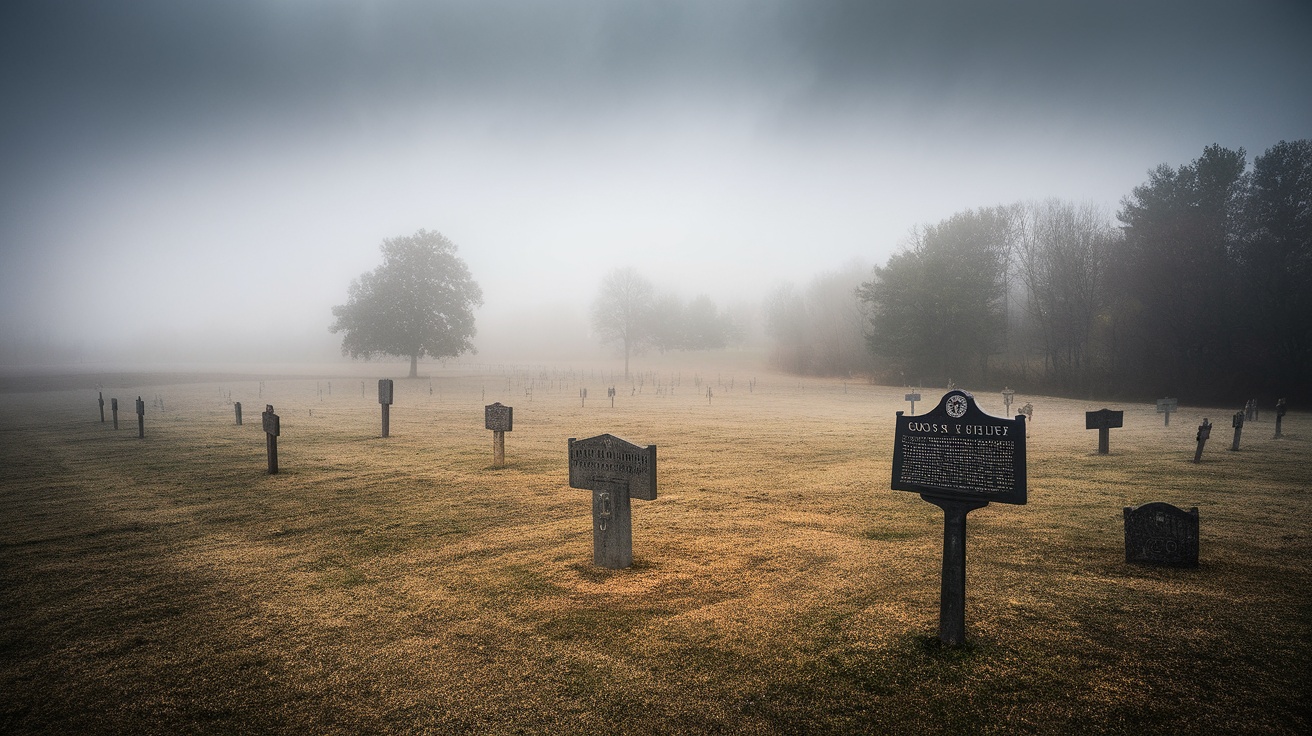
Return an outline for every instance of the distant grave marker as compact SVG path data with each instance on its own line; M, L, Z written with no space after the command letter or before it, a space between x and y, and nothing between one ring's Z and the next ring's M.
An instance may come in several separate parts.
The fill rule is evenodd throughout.
M105 422L105 414L104 410L105 402L103 398L103 392L98 392L98 402L100 418L100 422L103 423Z
M273 405L269 404L262 414L262 422L263 430L266 434L266 443L268 462L268 474L278 474L277 439L280 434L280 418L274 411Z
M1109 454L1109 428L1123 428L1123 411L1115 411L1104 408L1100 410L1086 412L1086 429L1099 429L1098 454L1104 455Z
M238 426L242 426L242 407L240 402L234 402L235 420L235 424Z
M1193 507L1187 512L1168 503L1154 502L1135 507L1123 507L1126 563L1134 563L1181 567L1198 567L1199 517L1197 508Z
M614 404L616 395L616 390L613 386L608 389L608 396L611 402L611 407L614 408Z
M1242 430L1245 422L1245 411L1237 411L1232 418L1232 426L1234 429L1234 433L1232 445L1230 451L1238 451L1239 449Z
M117 398L111 398L111 406L113 425L113 429L118 430L118 402Z
M581 401L581 407L585 407L586 403L587 393L587 388L580 388L579 394Z
M1020 410L1020 414L1025 415L1028 421L1032 421L1033 417L1033 407L1031 403L1026 403Z
M1174 398L1164 398L1157 400L1157 413L1164 414L1164 426L1169 426L1170 414L1178 410L1178 399Z
M922 499L944 509L944 547L942 569L939 637L944 644L956 646L964 642L966 514L993 501L1020 505L1027 502L1025 446L1025 419L992 417L978 408L971 393L953 390L944 395L937 407L920 417L908 417L897 411L891 489L920 493Z
M136 411L138 419L139 438L144 438L144 423L145 405L143 399L139 396L136 402Z
M513 430L513 407L505 406L498 402L485 406L485 429L493 431L494 464L499 466L505 464L504 443L504 433Z
M904 395L904 400L910 403L910 414L914 416L915 414L915 402L921 400L921 395L917 390Z
M1284 398L1280 398L1276 404L1276 413L1275 438L1282 438L1282 422L1287 410L1287 400Z
M1200 463L1204 447L1206 442L1210 437L1210 433L1212 425L1207 418L1204 418L1202 424L1199 425L1196 437L1197 446L1194 459L1194 463Z
M1005 387L1001 394L1004 400L1005 412L1009 417L1011 413L1011 406L1014 399L1015 391Z
M1257 403L1256 399L1249 399L1245 405L1245 418L1249 421L1256 421Z
M657 497L656 474L656 445L641 447L609 434L605 434L581 440L570 438L568 444L570 487L589 490L593 493L592 512L594 536L594 565L610 569L623 569L632 565L632 545L631 498L653 500Z
M381 406L381 435L384 439L390 436L390 406L393 402L394 388L392 379L379 379L378 388L379 402Z

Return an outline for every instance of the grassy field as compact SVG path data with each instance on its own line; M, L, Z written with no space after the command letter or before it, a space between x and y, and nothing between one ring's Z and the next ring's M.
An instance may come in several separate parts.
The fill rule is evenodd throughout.
M1291 411L1277 441L1270 411L1246 427L1241 452L1230 452L1230 410L1183 405L1167 429L1151 405L1129 405L1104 457L1081 415L1104 404L1017 394L1036 408L1029 430L1029 505L991 505L969 514L967 647L936 646L943 515L915 494L889 491L893 417L906 389L737 371L667 371L621 389L612 409L600 373L455 367L397 383L390 438L382 439L375 377L280 378L132 376L11 382L0 407L0 733L1307 733L1312 731L1312 415ZM592 566L590 492L567 487L566 440L605 432L659 448L659 499L633 502L634 567L612 572ZM1125 565L1121 507L1155 501L1200 509L1201 565L1189 570ZM483 429L482 406L497 400L515 407L505 467L492 467L492 434ZM268 476L259 413L270 402L281 416L280 474ZM98 420L96 383L120 402L120 430ZM1201 464L1192 463L1195 429L1204 415L1216 425ZM137 439L133 399L147 402L146 438ZM976 390L982 409L1002 415L1001 396ZM926 389L917 412L929 410L943 392ZM230 400L243 402L245 425L235 426Z

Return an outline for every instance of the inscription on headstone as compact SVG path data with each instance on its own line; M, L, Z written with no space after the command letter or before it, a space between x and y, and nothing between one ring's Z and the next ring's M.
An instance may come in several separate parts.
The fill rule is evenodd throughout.
M1109 428L1121 428L1123 424L1123 411L1115 411L1104 408L1100 410L1086 412L1086 429L1099 429L1099 439L1098 454L1109 454Z
M1232 426L1234 429L1234 433L1232 445L1230 451L1238 451L1243 427L1245 422L1245 411L1237 411L1232 418Z
M1178 399L1174 398L1164 398L1157 400L1157 413L1164 414L1164 426L1169 426L1170 414L1178 410Z
M390 406L393 402L393 379L379 379L378 388L379 402L381 406L381 436L385 438L390 437Z
M1194 463L1200 463L1204 447L1206 442L1210 437L1210 433L1212 425L1208 419L1204 418L1202 424L1199 425L1196 437L1197 446L1194 459Z
M593 494L594 564L611 569L623 569L632 565L632 549L631 498L654 500L656 496L656 445L641 447L609 434L580 440L569 438L568 443L570 487L591 490Z
M949 391L935 408L921 417L908 417L897 411L891 489L918 492L923 500L941 507L944 513L944 546L942 570L939 637L944 644L955 646L964 643L966 516L972 510L986 506L991 501L1016 504L1026 504L1025 420L994 417L980 410L971 394L957 390Z
M1135 507L1123 507L1126 563L1139 563L1165 566L1198 567L1199 537L1199 517L1197 508L1193 507L1187 512L1168 503L1154 502Z
M277 439L280 434L280 418L274 411L273 405L269 404L262 414L262 422L263 430L266 434L266 445L268 460L268 474L278 474Z
M494 447L494 464L503 466L505 461L504 452L504 433L513 430L513 407L505 406L498 402L485 406L485 428L493 431Z

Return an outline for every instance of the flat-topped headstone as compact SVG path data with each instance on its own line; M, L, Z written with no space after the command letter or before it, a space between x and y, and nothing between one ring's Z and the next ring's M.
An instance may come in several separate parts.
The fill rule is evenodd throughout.
M1135 507L1123 507L1126 563L1135 563L1182 567L1197 567L1199 547L1199 517L1197 508L1193 507L1187 512L1168 503L1154 502Z
M1164 426L1169 426L1170 414L1178 411L1178 399L1169 397L1157 400L1157 413L1164 414Z
M609 434L605 434L581 440L570 438L568 444L570 487L593 491L594 564L611 569L623 569L632 565L632 545L631 498L654 500L656 496L656 445L641 447Z
M1098 454L1109 454L1109 429L1123 427L1123 411L1118 410L1114 411L1105 408L1099 410L1086 412L1086 429L1099 429L1099 441Z
M941 587L939 639L948 646L964 644L966 517L969 511L986 506L991 501L1015 504L1026 504L1025 419L992 417L979 409L970 393L953 389L944 395L938 406L920 417L908 417L897 411L891 489L918 492L924 500L940 507L944 513L944 544Z

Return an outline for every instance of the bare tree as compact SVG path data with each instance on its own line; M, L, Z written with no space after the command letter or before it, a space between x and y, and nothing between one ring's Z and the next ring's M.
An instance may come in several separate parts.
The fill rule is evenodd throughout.
M653 315L655 303L655 292L651 283L631 267L612 270L604 279L601 289L592 306L592 323L596 334L603 344L613 344L621 348L624 356L625 378L629 377L630 356L641 352L651 341L653 333Z

